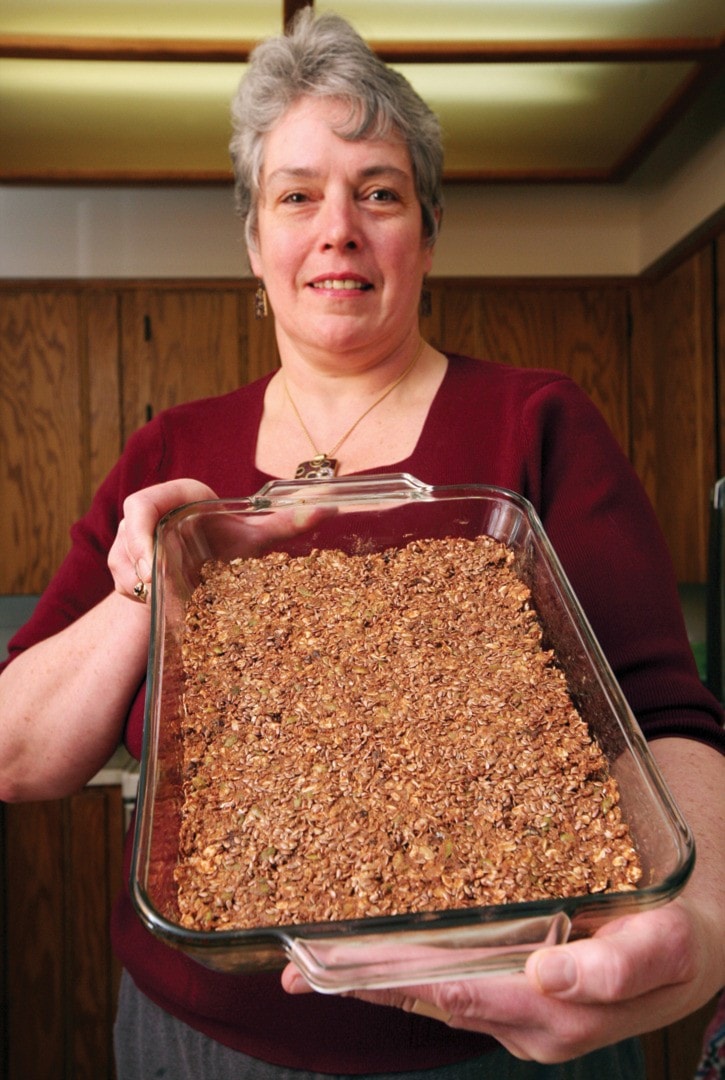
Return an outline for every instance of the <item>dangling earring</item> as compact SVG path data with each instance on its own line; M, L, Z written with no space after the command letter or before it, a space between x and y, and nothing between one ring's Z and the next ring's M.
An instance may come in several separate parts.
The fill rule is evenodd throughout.
M262 319L268 317L268 300L266 290L263 282L259 281L254 297L254 314L256 319Z

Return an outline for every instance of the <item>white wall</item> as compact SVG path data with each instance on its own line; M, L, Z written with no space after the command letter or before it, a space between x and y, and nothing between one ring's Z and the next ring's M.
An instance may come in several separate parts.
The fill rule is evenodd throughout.
M661 182L642 178L624 185L520 186L450 186L446 192L446 210L433 273L440 276L612 276L637 274L725 205L725 131L720 131L698 148L694 156ZM0 278L233 278L249 274L242 243L240 222L234 214L231 188L135 188L0 186Z

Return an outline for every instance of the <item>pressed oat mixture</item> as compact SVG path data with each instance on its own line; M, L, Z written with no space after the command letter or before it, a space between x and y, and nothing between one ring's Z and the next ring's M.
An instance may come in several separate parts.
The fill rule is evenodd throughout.
M185 927L230 929L473 906L634 888L642 873L605 759L571 702L563 675L550 653L542 649L540 626L526 586L514 574L510 549L491 539L419 540L384 553L355 555L324 549L296 559L280 553L226 564L208 562L186 612L183 651L185 675L184 796L177 881L181 920Z

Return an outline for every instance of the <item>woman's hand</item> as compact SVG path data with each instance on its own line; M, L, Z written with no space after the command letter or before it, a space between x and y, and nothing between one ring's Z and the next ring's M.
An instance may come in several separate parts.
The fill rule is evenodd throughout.
M701 1003L690 994L694 973L692 932L685 915L674 906L639 915L610 926L596 938L540 951L530 958L524 975L503 975L380 991L354 991L350 995L369 1002L394 1006L435 1018L455 1028L490 1034L516 1057L548 1064L571 1059L599 1047L664 1024ZM294 984L295 972L286 970L283 985L294 990L303 988Z
M150 582L154 532L160 516L181 503L215 496L209 487L192 480L178 480L147 488L126 499L123 518L107 559L116 588L58 633L36 644L14 659L0 677L0 800L11 801L58 798L76 791L102 767L119 744L128 712L142 682L147 663L150 626L149 612L141 604L128 603L137 581Z
M616 920L602 927L591 939L541 949L529 956L524 973L463 980L380 991L353 991L349 996L438 1018L453 1027L492 1034L516 1057L550 1063L566 1060L597 1048L669 1024L704 1005L725 983L722 801L725 788L725 760L706 746L684 739L663 739L652 745L670 785L694 831L698 846L696 870L680 898L663 907ZM292 993L310 989L291 964L283 974L283 986Z
M170 511L186 503L216 498L215 493L207 485L192 479L179 479L161 483L141 490L127 497L123 507L124 515L119 525L117 534L108 556L108 564L113 576L116 591L125 596L134 597L134 588L139 582L148 587L151 581L155 529L161 518Z
M166 513L185 504L217 498L214 492L203 483L190 479L180 479L163 483L138 491L124 501L124 514L108 557L108 564L114 579L116 591L126 597L135 597L134 588L140 582L148 587L151 580L155 530L158 523ZM302 503L268 514L252 514L244 518L242 527L236 522L229 521L228 530L230 556L259 554L275 540L287 538L312 528L318 522L337 513L335 506L318 507ZM217 524L216 537L221 549L224 545L224 520Z

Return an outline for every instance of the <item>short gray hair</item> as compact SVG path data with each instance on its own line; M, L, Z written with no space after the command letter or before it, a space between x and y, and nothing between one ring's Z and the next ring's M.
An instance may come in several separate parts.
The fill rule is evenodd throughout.
M443 205L442 186L443 153L440 121L403 76L381 61L349 23L333 13L315 14L310 6L300 10L284 34L261 42L250 56L249 67L231 104L233 133L229 147L234 171L236 207L245 224L246 242L252 246L256 236L259 186L263 162L264 136L301 96L335 98L350 104L349 125L337 133L348 140L388 136L392 131L402 137L410 153L416 190L421 207L423 234L431 247L436 239Z

